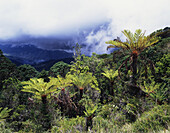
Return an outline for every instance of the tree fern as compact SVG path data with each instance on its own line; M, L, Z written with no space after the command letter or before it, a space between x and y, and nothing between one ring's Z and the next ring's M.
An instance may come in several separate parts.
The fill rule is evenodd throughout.
M118 75L118 70L114 71L113 69L108 70L107 68L105 71L104 69L104 73L101 73L110 80L113 81L115 77L119 76Z
M41 99L41 96L44 95L48 95L56 91L56 87L54 86L57 86L58 82L57 83L57 78L51 78L50 76L50 81L48 82L44 82L44 79L40 78L39 79L35 78L30 79L29 81L24 81L20 83L25 86L22 87L25 88L20 91L27 92L34 94L36 98Z
M71 79L73 84L79 88L80 89L86 89L84 88L88 86L88 85L97 90L100 91L100 89L98 87L98 83L96 77L91 74L93 73L85 72L83 73L75 74L75 73L71 75L72 74L66 76Z
M109 48L116 47L121 48L125 50L129 50L130 52L137 51L138 55L139 54L146 48L154 44L160 40L155 36L143 36L145 35L145 31L143 34L141 29L137 29L134 34L131 31L127 30L122 31L123 34L127 37L126 42L123 42L119 40L111 40L105 43L108 44L113 44L107 47Z
M79 90L80 94L80 99L82 98L84 89L89 86L89 87L93 88L99 92L100 92L100 89L98 87L98 83L96 77L91 74L93 73L88 72L84 71L86 72L81 72L79 71L78 73L70 74L67 75L68 78L72 80L72 84L76 86Z
M118 70L119 74L120 79L121 77L121 68L125 65L126 68L132 71L131 82L132 86L135 86L131 88L135 89L134 88L137 84L137 65L138 57L143 50L152 45L158 42L159 40L159 39L156 35L152 36L145 36L145 31L143 34L141 29L137 29L134 34L131 31L127 30L122 31L122 32L127 38L125 42L120 41L120 39L111 40L105 43L108 44L112 44L107 47L110 48L117 47L123 49L124 51L128 51L128 56L120 66ZM127 67L127 64L129 60L130 66L131 67ZM148 64L150 64L149 62Z

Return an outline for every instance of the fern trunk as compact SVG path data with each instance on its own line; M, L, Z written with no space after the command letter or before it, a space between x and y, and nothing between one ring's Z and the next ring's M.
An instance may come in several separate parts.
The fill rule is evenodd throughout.
M136 95L140 96L140 91L141 91L139 87L137 87L137 54L133 54L132 57L133 61L132 62L132 70L131 85L130 84L129 89L130 95L133 95L138 96Z
M109 83L111 84L110 91L110 95L113 96L114 96L114 86L113 88L114 82L112 81Z
M47 95L42 95L41 97L42 103L42 107L41 111L43 115L43 126L42 124L43 128L45 128L47 130L51 128L50 119L49 113L48 112L47 99Z
M132 65L132 71L133 69L132 74L133 72L132 77L132 85L136 86L137 84L137 77L136 79L137 75L137 54L133 54L132 57L133 60Z
M82 99L83 93L83 89L80 89L80 101Z
M93 117L94 116L88 116L90 117L86 117L86 131L88 131L89 126L90 128L91 130L93 126L92 122L93 123L92 121Z

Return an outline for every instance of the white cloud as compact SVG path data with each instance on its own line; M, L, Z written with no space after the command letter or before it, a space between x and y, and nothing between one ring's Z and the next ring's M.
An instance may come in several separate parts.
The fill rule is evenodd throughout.
M1 0L0 3L0 38L12 37L13 35L21 33L22 34L40 35L45 36L56 34L63 34L67 35L74 33L83 27L88 26L105 21L106 17L105 9L103 8L102 4L96 3L96 0L87 1L71 0L70 1L66 0L11 0Z
M105 42L106 40L111 38L111 37L115 38L118 36L122 36L121 31L125 29L129 29L133 31L136 29L140 28L147 31L147 35L148 34L155 30L166 27L166 26L170 26L170 7L169 9L170 1L168 0L0 0L0 39L7 39L25 34L33 36L71 36L78 33L78 32L82 31L88 27L93 26L104 23L109 21L110 23L106 29L100 28L100 31L94 33L90 32L90 34L85 38L84 42L88 45L86 49L88 51L90 47L94 47L97 50L93 52L101 53L106 52L105 47L106 47ZM98 43L98 45L95 44Z
M121 0L117 1L105 0L104 6L108 9L107 16L111 21L108 27L105 32L103 29L102 29L95 34L89 34L85 41L87 45L87 46L92 47L90 53L94 52L99 53L105 53L107 52L106 47L107 47L105 43L107 41L115 38L118 36L122 39L124 40L126 38L122 35L121 31L125 29L131 30L133 32L137 29L142 29L143 31L146 30L146 35L147 35L156 30L163 28L167 26L170 26L170 7L169 9L170 1L168 0ZM98 41L98 45L94 45L97 43Z
M106 46L105 42L112 39L112 32L110 32L111 30L109 26L110 25L102 25L104 26L100 26L99 30L97 32L93 31L92 31L88 34L83 42L84 43L86 44L86 47L82 52L86 54L90 55L94 52L98 54L106 53L107 45Z
M112 1L109 0L108 1L106 4L106 6L109 10L107 15L112 21L111 25L116 32L119 32L124 29L129 29L133 31L138 28L140 28L144 30L147 30L148 33L151 32L156 29L163 28L166 26L170 26L170 7L169 9L170 1L168 0L119 0L112 4L107 4Z

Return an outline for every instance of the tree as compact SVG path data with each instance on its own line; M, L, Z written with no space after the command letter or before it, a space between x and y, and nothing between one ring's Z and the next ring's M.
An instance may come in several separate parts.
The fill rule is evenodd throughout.
M26 64L19 66L18 69L19 70L18 79L20 79L22 81L27 81L31 79L29 78L32 78L37 77L39 73L33 66Z
M57 79L55 78L50 78L50 81L48 82L44 82L44 79L40 78L39 79L35 78L32 78L28 81L24 81L20 83L25 86L22 87L25 88L20 91L27 92L34 94L34 97L38 99L42 99L41 100L44 105L47 101L47 97L51 96L49 95L55 92L56 90L57 89L53 87L57 86Z
M47 77L49 77L48 72L48 70L47 72L44 68L38 75L37 77L39 78L43 78L45 82L49 82L49 78Z
M115 71L112 69L109 70L108 69L104 70L104 74L103 72L102 74L109 79L110 83L111 86L109 91L110 95L114 96L112 95L114 95L114 91L113 84L114 86L115 77L119 76L118 75L118 70Z
M58 104L61 110L63 116L63 114L67 115L66 114L72 117L74 113L75 114L77 111L77 107L73 102L71 97L73 97L70 94L71 90L70 92L70 87L73 85L71 79L66 76L66 78L61 77L63 76L58 75L57 78L57 89L60 90L60 93L54 93L54 95L53 95L56 101L57 101L57 106ZM74 97L74 94L73 95Z
M37 79L38 78L32 78L28 81L24 81L20 83L25 86L22 87L25 88L20 91L31 93L35 95L33 96L38 99L41 99L42 103L42 111L41 109L43 116L44 114L44 118L45 124L43 126L44 128L49 129L50 127L50 120L48 115L47 104L47 98L51 96L49 95L55 92L56 92L56 87L55 87L57 84L57 79L55 78L50 78L50 81L48 83L43 81L45 80L41 78Z
M87 99L86 101L84 115L85 113L86 119L86 131L88 131L89 126L90 128L91 130L93 126L92 118L93 119L95 111L97 110L98 106L93 103L91 99Z
M122 31L123 34L127 37L126 42L122 42L119 38L117 39L106 42L106 44L112 44L108 46L107 49L111 48L115 48L115 47L123 49L124 52L127 52L128 56L125 59L121 65L118 70L119 70L119 77L120 75L120 70L123 66L125 63L125 68L126 66L127 70L131 69L132 71L131 84L134 86L138 85L137 84L137 64L138 58L143 50L149 47L158 42L159 40L159 38L155 35L149 36L145 36L145 31L143 34L141 29L137 29L134 34L131 31L127 30ZM127 67L127 62L129 61L130 63L130 67Z
M64 76L69 72L70 66L69 64L65 63L62 61L56 63L50 68L49 72L50 76L57 77L57 75L61 75L62 77L66 77Z
M11 62L8 58L4 56L2 51L0 49L0 89L2 90L3 85L3 81L11 77L14 78L15 78L18 72L16 65Z
M0 97L1 103L0 101L0 106L8 106L10 108L14 108L18 106L20 102L20 104L23 104L24 103L24 99L20 98L22 97L25 98L23 94L21 93L20 92L20 81L15 78L9 77L10 78L6 79L1 83L3 83L3 87L1 93L0 92Z
M87 87L89 86L99 91L100 91L98 87L98 83L96 77L92 75L93 74L88 72L84 71L86 72L76 73L67 75L67 77L71 79L73 84L79 89L80 93L80 99L82 98L83 94L83 90Z

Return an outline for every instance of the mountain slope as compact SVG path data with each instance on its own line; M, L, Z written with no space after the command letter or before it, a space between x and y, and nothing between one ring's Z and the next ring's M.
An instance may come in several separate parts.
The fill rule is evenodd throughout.
M1 45L0 43L0 48L6 56L10 59L14 61L20 62L22 64L33 64L46 61L53 60L57 60L67 58L69 58L73 56L73 53L69 53L64 51L59 50L49 51L51 50L46 50L38 48L33 45L29 45L17 46L13 47L13 46L9 44Z

